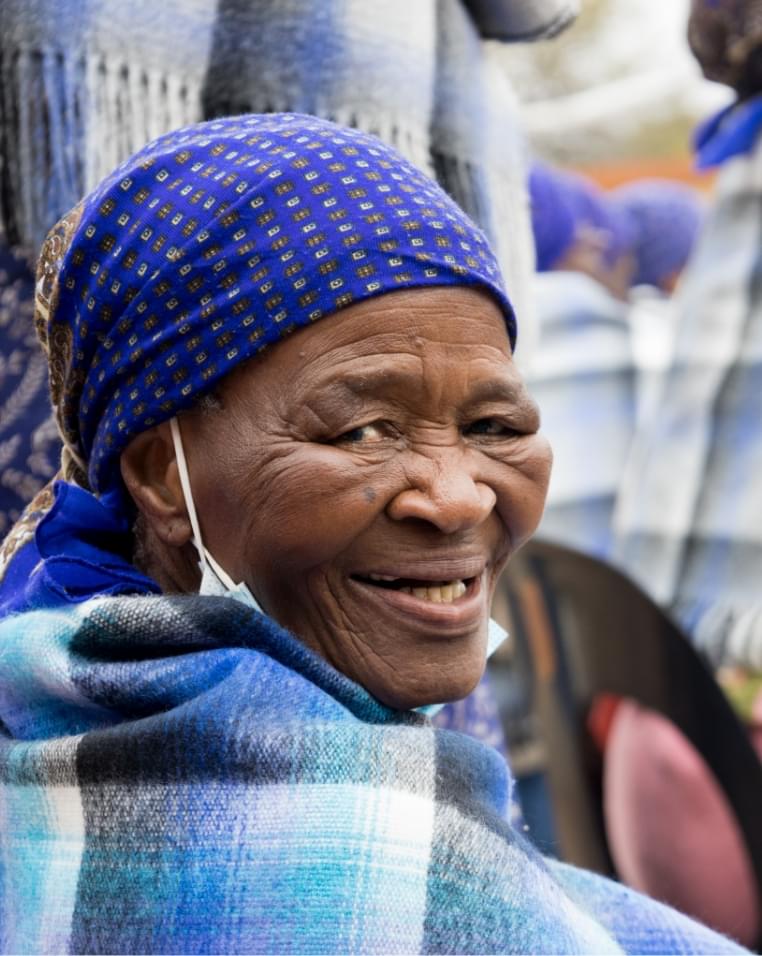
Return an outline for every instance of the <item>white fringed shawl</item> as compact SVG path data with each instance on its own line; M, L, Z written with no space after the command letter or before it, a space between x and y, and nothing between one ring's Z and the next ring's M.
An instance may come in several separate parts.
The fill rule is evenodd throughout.
M377 134L441 182L487 233L496 248L513 302L522 318L522 334L526 347L528 282L534 258L524 186L524 147L517 123L513 96L498 68L491 63L477 29L461 0L390 0L372 5L363 0L161 0L133 0L128 4L104 0L3 0L0 40L0 185L2 220L11 240L36 251L49 227L121 161L160 133L209 117L240 112L296 111L312 113ZM536 21L557 24L559 9L570 7L570 0L544 0L534 4ZM525 28L521 13L515 27Z

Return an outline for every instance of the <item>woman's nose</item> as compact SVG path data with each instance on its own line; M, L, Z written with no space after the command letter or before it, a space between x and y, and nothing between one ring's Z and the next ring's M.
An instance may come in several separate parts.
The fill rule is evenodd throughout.
M399 492L387 506L387 513L394 520L400 521L412 518L425 521L435 526L444 533L450 534L477 526L487 518L496 504L496 495L492 488L468 473L460 456L455 459L428 461L418 474L410 476L409 486Z

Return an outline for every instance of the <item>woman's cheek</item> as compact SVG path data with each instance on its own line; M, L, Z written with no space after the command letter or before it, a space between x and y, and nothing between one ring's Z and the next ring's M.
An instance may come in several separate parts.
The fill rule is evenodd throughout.
M267 519L262 526L262 535L271 538L270 556L272 562L304 569L323 563L337 556L372 523L383 507L384 496L379 486L381 466L342 452L331 446L309 445L280 469L277 477L268 481L270 492L267 497Z
M552 454L549 444L543 435L535 435L522 452L521 457L501 467L501 476L497 481L497 508L503 522L508 529L513 547L517 547L535 532L541 520L547 494L552 462Z
M547 493L553 462L553 452L549 441L544 434L540 433L533 436L532 445L532 452L528 464L527 474L537 485L542 495L543 505Z

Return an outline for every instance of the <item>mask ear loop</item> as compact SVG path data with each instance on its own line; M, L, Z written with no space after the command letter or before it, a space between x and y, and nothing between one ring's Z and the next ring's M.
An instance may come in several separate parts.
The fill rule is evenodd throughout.
M215 560L204 546L192 494L189 475L179 425L177 418L173 417L170 421L170 426L184 501L188 514L193 534L192 541L197 551L199 559L199 568L203 574L208 565L211 570L228 591L234 590L236 586L230 577Z

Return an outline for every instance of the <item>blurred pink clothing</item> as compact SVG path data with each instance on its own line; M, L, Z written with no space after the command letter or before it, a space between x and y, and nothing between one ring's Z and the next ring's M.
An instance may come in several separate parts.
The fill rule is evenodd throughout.
M604 810L609 844L615 865L623 882L673 906L749 946L759 937L760 925L752 867L738 827L725 796L700 755L675 726L661 716L628 700L621 700L613 716L605 745L604 786ZM751 734L762 756L762 726Z

